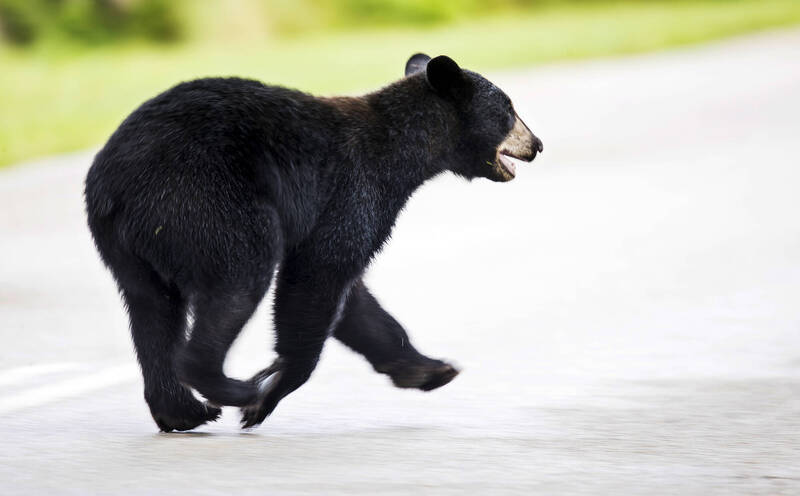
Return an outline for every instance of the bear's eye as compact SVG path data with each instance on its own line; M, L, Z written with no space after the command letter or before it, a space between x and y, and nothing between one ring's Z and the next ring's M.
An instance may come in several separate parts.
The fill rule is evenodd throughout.
M513 110L507 114L506 121L506 127L509 129L513 128L513 127L515 123L516 117L513 111Z

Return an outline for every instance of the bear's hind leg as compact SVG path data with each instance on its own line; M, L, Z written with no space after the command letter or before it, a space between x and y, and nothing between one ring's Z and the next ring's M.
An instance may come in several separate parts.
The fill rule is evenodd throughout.
M144 395L152 416L161 431L165 432L190 430L209 421L214 421L219 417L221 410L198 401L189 389L182 385L177 379L173 363L174 354L185 341L186 321L186 304L177 289L167 286L150 270L140 266L134 274L117 274L122 294L129 314L132 335L144 381Z
M352 288L341 320L334 331L334 336L347 346L365 357L377 372L388 375L396 386L402 388L414 388L429 391L449 383L459 372L456 368L445 362L427 357L415 349L402 326L387 312L383 309L360 279Z

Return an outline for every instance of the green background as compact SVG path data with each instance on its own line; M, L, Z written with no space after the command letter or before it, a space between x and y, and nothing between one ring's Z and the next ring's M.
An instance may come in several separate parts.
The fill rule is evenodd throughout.
M282 1L236 0L225 1L103 0L0 0L0 75L0 167L45 155L77 150L101 144L125 116L141 102L180 81L208 75L239 75L321 94L369 91L401 76L406 57L415 52L450 55L463 66L480 71L531 65L553 61L646 52L775 27L800 24L800 0L605 1L453 0L426 2L419 0L320 0Z

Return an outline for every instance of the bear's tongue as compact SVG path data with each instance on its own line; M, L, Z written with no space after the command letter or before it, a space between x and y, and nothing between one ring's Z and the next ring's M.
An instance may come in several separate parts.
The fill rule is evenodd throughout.
M516 164L514 163L514 159L503 153L499 153L499 160L501 165L511 176L515 176L516 170Z

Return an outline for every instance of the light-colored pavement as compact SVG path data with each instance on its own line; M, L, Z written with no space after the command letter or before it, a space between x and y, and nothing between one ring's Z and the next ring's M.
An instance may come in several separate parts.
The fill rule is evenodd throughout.
M430 394L398 390L338 343L331 342L312 381L285 401L259 430L241 433L236 410L226 411L222 421L191 434L157 434L145 407L123 312L110 278L96 257L82 217L81 183L91 155L82 154L7 171L0 175L0 483L2 494L66 493L85 494L412 494L800 494L800 31L788 31L656 55L547 67L495 77L545 144L545 154L508 185L439 178L414 196L368 279L381 300L406 325L422 351L456 360L464 371L451 385ZM233 350L228 371L245 376L272 360L268 305L264 305Z

